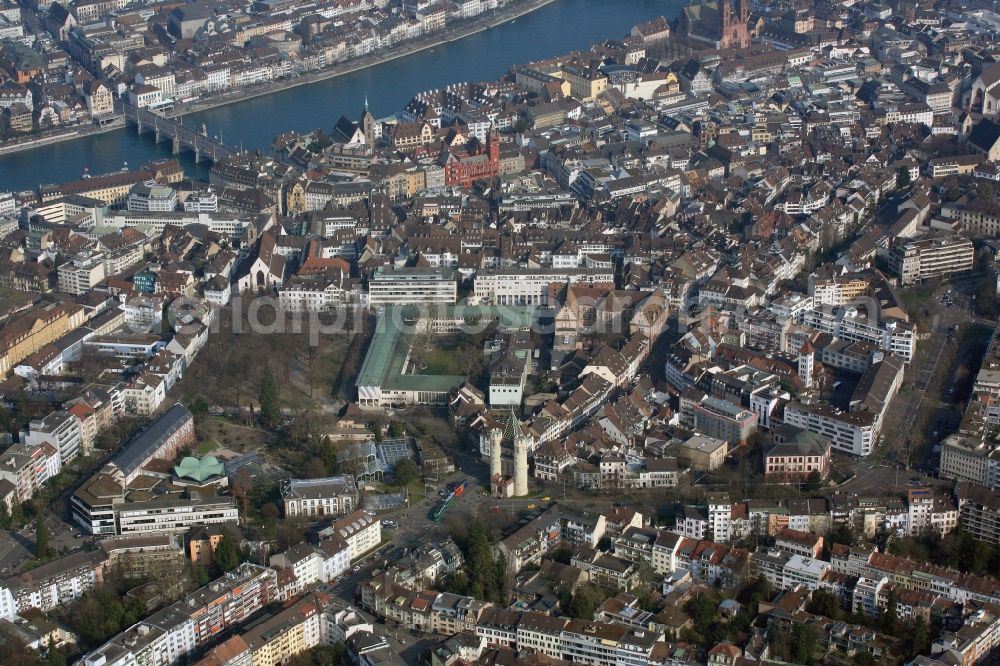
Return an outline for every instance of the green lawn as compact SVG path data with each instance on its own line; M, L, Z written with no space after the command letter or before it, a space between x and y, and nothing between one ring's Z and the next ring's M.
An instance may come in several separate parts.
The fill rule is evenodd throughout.
M198 445L198 446L195 450L195 454L199 456L204 456L206 455L217 447L216 441L211 440L207 440Z
M420 371L420 374L433 375L462 375L463 373L456 354L453 350L435 348L429 352L426 367Z

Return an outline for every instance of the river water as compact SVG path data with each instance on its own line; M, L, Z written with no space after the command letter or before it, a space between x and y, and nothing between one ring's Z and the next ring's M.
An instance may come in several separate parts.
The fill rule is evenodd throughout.
M514 21L455 42L346 75L186 116L183 123L194 128L204 123L212 135L219 135L227 145L241 145L246 148L267 148L274 136L286 130L309 131L318 127L329 131L341 115L357 118L367 97L372 113L379 117L391 115L403 107L417 92L458 82L495 79L515 64L588 48L592 43L609 38L621 38L635 24L660 15L675 16L685 0L558 0ZM150 160L170 155L170 142L157 145L149 133L138 137L133 126L117 131L41 147L0 157L0 191L29 189L79 178L86 167L92 174L118 170L126 164L133 169ZM191 153L184 152L179 156L186 171L193 177L207 178L207 164L195 165Z

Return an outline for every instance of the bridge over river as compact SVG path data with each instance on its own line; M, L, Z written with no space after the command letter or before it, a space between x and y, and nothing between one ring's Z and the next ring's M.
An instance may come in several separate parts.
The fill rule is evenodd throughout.
M171 140L173 154L178 155L183 149L194 153L195 163L205 159L214 162L236 153L237 151L212 138L203 124L200 132L183 125L180 119L163 116L146 108L140 108L123 101L117 101L116 112L122 115L127 122L136 126L138 135L148 131L154 134L156 143Z

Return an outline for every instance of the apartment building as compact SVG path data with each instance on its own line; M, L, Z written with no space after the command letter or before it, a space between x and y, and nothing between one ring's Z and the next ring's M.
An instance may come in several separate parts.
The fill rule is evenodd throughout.
M1000 616L995 605L970 604L968 608L963 609L962 625L954 631L945 631L931 644L931 655L941 663L952 663L966 665L972 665L991 662L1000 643Z
M1000 337L994 333L990 346L982 362L973 384L972 397L969 407L977 409L981 418L987 423L993 425L1000 424Z
M84 451L83 428L81 421L68 411L59 410L51 413L41 419L33 420L29 423L28 430L22 431L20 440L31 446L38 446L44 443L50 444L58 451L62 466Z
M939 478L951 479L989 487L994 490L1000 480L1000 454L991 443L958 434L951 434L940 443L941 448L939 464Z
M579 619L567 620L532 611L517 611L489 608L484 610L475 630L476 635L484 639L489 646L512 648L515 652L525 649L533 649L551 658L596 666L639 665L652 663L655 650L662 646L664 639L663 633L637 627Z
M386 266L377 269L369 280L369 304L373 309L393 305L454 305L457 300L457 280L455 271L447 268L398 268Z
M45 482L57 475L62 470L61 457L56 448L46 441L33 446L23 442L12 445L0 455L0 479L5 480L13 485L16 500L23 503L29 500L35 495Z
M560 633L560 652L564 660L588 664L596 666L649 663L654 648L665 640L662 633L615 624L600 623L586 620L575 619L570 621Z
M915 353L917 336L914 324L890 317L881 319L878 313L870 313L854 305L833 307L825 305L805 312L803 316L803 324L838 338L851 341L866 341L877 345L879 349L896 354L909 363Z
M724 440L733 446L743 446L757 428L757 414L725 400L710 396L706 396L698 403L692 406L694 429L715 438Z
M965 482L959 482L955 489L955 496L959 506L959 522L965 531L981 541L993 544L1000 544L1000 500L992 490Z
M381 544L381 520L362 510L358 510L337 520L328 528L319 534L324 537L331 536L337 536L349 545L352 560L357 559Z
M345 642L353 636L371 634L374 628L353 608L342 605L327 595L320 592L313 592L248 629L233 636L211 650L194 666L275 666L289 662L296 655L319 645L332 645Z
M800 585L810 590L819 589L826 573L830 568L830 563L813 557L774 548L770 549L762 548L750 555L749 559L751 576L764 576L776 589L793 589Z
M124 576L134 578L152 578L158 576L172 575L180 571L185 561L185 552L182 544L183 539L173 533L146 536L114 537L99 541L98 546L109 566L121 572Z
M75 258L60 265L57 270L59 291L69 294L78 296L87 293L106 277L104 253L93 253Z
M891 272L898 276L901 285L906 285L932 278L945 277L970 271L974 268L975 256L974 248L971 241L958 235L942 235L930 238L908 239L899 239L890 253L889 263Z
M284 552L271 556L269 563L271 567L283 571L290 571L294 580L290 589L282 588L282 596L286 598L302 593L307 587L319 583L332 581L350 568L351 560L351 545L337 534L324 539L317 545L303 543L293 546Z
M9 612L12 608L16 615L31 609L47 612L76 599L103 579L104 560L99 554L92 552L78 552L43 564L25 573L16 575L6 579L0 584L0 612ZM6 619L12 619L8 615L2 615Z
M876 414L868 412L848 412L823 404L805 404L798 402L791 402L784 407L784 422L789 425L823 435L830 438L832 447L840 451L863 457L871 453L876 442L878 430Z
M238 626L276 599L277 579L275 570L247 563L231 572L188 595L183 599L165 608L117 635L100 647L83 656L80 663L86 666L122 666L146 663L151 666L167 666L181 661L195 650L232 627Z
M117 387L125 412L135 416L148 416L156 412L165 399L168 386L166 377L145 372L128 383Z
M277 586L276 573L273 569L244 562L233 571L192 593L182 603L189 609L189 615L195 622L195 636L197 644L203 644L228 627L240 625L256 612L275 599Z

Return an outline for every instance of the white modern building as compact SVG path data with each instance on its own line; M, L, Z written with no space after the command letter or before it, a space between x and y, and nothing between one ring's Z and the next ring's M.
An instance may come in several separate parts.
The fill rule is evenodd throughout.
M905 285L928 279L948 276L973 270L975 261L974 247L971 241L958 235L947 235L930 238L912 239L899 239L889 256L890 270L899 277L900 284Z
M546 269L503 268L494 270L484 270L477 273L474 285L474 294L478 302L496 305L554 305L547 301L551 283L575 283L614 284L613 270L580 268Z
M871 453L875 444L878 431L876 415L870 412L851 412L839 410L823 404L808 405L797 402L787 404L784 411L784 420L786 424L828 436L831 440L833 449L863 457Z
M457 281L455 271L450 269L379 267L369 280L369 304L373 309L393 305L451 305L457 302Z
M21 440L30 446L38 446L46 442L52 445L59 453L61 464L64 465L81 453L83 446L83 429L79 419L63 409L51 413L42 419L30 421L28 430L21 433Z
M129 193L126 206L129 211L160 212L167 212L174 211L178 205L178 199L177 192L172 188L154 184L140 183L133 186Z
M59 291L74 295L81 295L88 292L106 277L104 253L95 253L89 255L77 257L60 265L57 270Z
M239 516L236 500L230 497L207 497L198 499L157 499L141 502L127 502L114 506L119 535L158 534L168 532L186 532L192 527L214 524L237 523Z
M877 314L867 313L854 306L828 306L824 305L805 312L803 316L803 324L838 338L851 341L866 341L876 345L882 350L892 352L909 362L915 353L917 337L915 325L895 318L887 318L881 321Z

